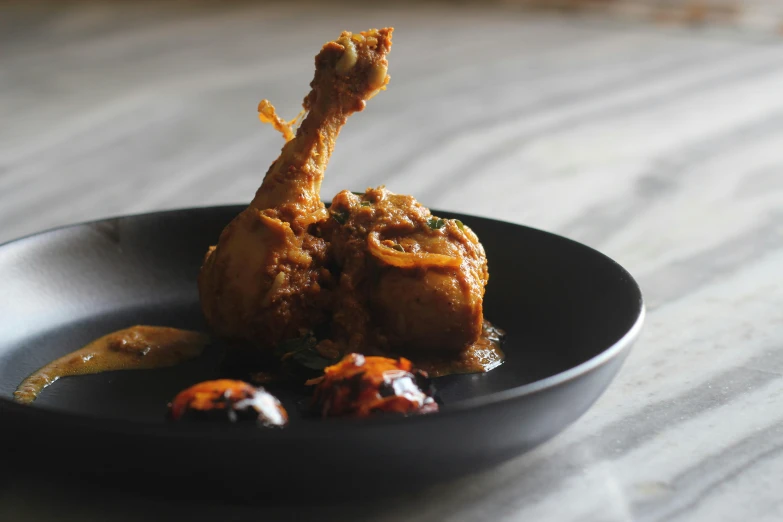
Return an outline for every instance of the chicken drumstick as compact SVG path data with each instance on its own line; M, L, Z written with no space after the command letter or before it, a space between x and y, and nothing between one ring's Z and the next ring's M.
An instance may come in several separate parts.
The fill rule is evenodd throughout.
M364 108L366 102L388 83L386 54L390 51L392 28L357 33L343 32L337 40L325 44L315 60L316 68L310 91L303 103L307 115L293 138L285 144L279 157L271 166L249 207L237 216L222 232L217 245L208 250L199 277L199 291L203 312L211 328L219 335L268 349L281 340L298 336L303 329L310 329L328 319L329 290L333 285L331 274L326 268L329 246L317 233L317 224L329 218L319 193L323 176L337 137L349 115ZM273 111L267 102L258 108Z

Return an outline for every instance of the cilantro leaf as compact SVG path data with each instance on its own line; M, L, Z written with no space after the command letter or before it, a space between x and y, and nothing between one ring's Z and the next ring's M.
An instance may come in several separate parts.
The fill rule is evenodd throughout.
M428 219L427 224L428 225L430 229L436 230L442 228L445 224L445 220L438 218L432 217Z
M331 217L341 225L345 224L348 218L349 214L345 211L341 211L333 210L331 213Z
M317 340L311 331L304 335L304 336L279 342L274 351L274 355L282 359L290 360L304 367L315 370L322 370L338 361L329 359L321 355L315 348Z

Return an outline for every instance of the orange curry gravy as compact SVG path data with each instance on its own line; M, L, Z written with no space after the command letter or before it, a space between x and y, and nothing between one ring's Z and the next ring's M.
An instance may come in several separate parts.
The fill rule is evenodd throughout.
M502 343L505 332L485 320L483 326L481 335L477 341L466 350L457 356L423 356L419 354L411 354L411 358L414 362L416 368L426 371L431 378L460 373L485 373L499 366L503 363L505 356L501 348Z
M91 342L82 348L60 358L39 369L24 380L14 392L14 397L17 402L27 404L33 402L43 389L62 377L100 373L106 371L161 368L173 366L196 357L202 353L209 340L208 336L201 333L173 328L152 326L136 326L111 333Z

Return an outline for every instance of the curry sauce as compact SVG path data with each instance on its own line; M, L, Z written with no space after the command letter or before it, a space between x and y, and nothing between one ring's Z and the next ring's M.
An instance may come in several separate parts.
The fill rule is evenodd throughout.
M49 363L26 378L14 392L14 398L18 403L28 404L34 401L43 389L63 377L100 373L108 371L163 368L173 366L199 356L203 351L209 340L207 335L197 332L166 327L148 326L135 326L108 334L93 341L81 348Z
M473 373L483 373L495 369L504 362L505 356L501 348L505 332L493 325L488 321L484 320L481 334L478 340L460 354L436 355L430 355L422 353L418 353L413 357L417 368L426 371L430 377L439 377L452 374Z

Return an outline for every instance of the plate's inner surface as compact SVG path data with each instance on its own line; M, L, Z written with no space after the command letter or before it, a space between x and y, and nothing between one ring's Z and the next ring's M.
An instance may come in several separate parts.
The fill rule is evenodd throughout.
M41 366L109 332L137 324L161 325L204 330L195 281L205 251L241 206L164 213L116 219L57 230L0 247L0 318L0 398L10 399L20 381ZM505 364L487 374L448 376L435 381L445 408L466 399L516 387L562 372L597 355L622 337L637 320L639 305L629 287L635 285L615 263L586 247L537 230L479 218L438 213L446 217L458 217L475 230L487 250L490 278L485 301L485 317L507 331ZM199 381L219 377L220 346L215 344L200 358L169 369L114 372L62 379L45 390L33 406L104 417L164 422L167 402L180 390ZM294 420L300 415L296 403L306 396L302 391L269 387L285 404Z

